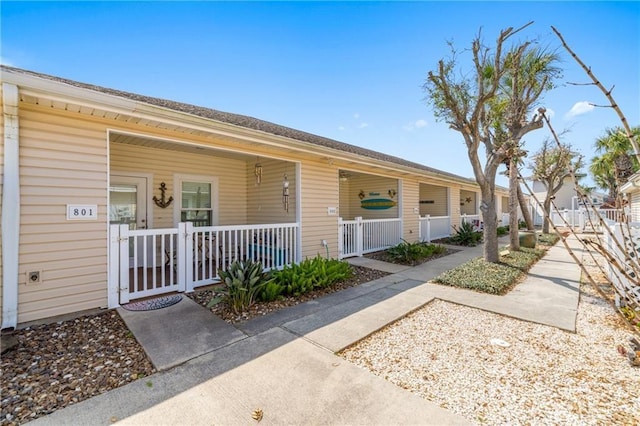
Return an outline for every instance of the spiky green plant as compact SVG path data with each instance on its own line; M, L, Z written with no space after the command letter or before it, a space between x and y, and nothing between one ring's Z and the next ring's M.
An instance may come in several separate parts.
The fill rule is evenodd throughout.
M262 290L271 280L270 273L264 272L262 264L249 259L245 261L234 261L227 270L218 272L224 288L220 289L221 300L226 301L230 308L236 313L240 313L244 311L254 304ZM209 307L220 301L220 299L213 298L209 303Z

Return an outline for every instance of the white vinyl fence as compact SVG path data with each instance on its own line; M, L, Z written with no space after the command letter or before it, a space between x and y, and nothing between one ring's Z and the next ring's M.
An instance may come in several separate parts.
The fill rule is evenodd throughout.
M625 304L629 304L635 309L640 309L640 278L637 274L640 269L640 264L638 258L640 251L640 223L635 222L628 224L610 221L604 232L606 247L609 253L621 267L619 268L609 262L609 278L611 282L617 290L617 298L616 302L620 307L622 297ZM624 250L614 242L614 238L620 245L624 246Z
M430 242L437 239L449 237L452 231L451 224L451 220L450 216L433 216L427 215L423 217L419 217L419 240L422 242Z
M400 243L402 238L402 220L398 218L386 219L364 219L361 217L357 217L353 220L348 220L338 219L338 233L339 259L348 257L361 256L364 254L382 250Z

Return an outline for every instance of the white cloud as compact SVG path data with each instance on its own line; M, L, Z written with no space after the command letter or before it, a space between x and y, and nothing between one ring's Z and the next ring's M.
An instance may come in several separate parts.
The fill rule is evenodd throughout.
M415 121L415 122L407 124L402 127L405 131L411 132L417 129L425 127L429 124L428 123L427 121L423 119L419 119Z
M344 126L340 126L339 125L338 130L343 131L345 130L345 127Z
M581 101L574 104L570 111L565 115L565 119L567 119L580 115L590 112L595 108L590 102L586 101Z
M358 128L365 128L369 126L369 124L365 122L361 123L358 126Z
M359 119L360 115L359 113L354 113L353 116L354 119Z

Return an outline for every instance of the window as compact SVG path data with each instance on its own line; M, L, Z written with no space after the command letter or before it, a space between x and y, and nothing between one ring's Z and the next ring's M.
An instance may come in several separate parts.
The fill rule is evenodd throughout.
M210 226L216 223L214 215L215 195L216 186L214 180L209 180L205 177L185 176L181 177L177 177L177 183L176 187L180 189L179 222L192 222L194 226Z

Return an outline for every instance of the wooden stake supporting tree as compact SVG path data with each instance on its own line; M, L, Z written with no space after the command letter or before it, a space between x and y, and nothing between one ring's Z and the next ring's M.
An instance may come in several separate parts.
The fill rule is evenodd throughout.
M569 172L577 195L586 208L586 221L590 227L602 229L607 240L597 233L588 239L579 237L573 225L568 223L562 215L562 220L569 233L562 233L550 218L552 209L558 210L552 201L551 206L544 209L545 219L553 229L555 233L559 235L563 244L573 259L580 267L584 275L592 286L605 300L609 300L595 280L585 264L568 244L568 235L573 234L581 244L594 263L605 276L613 277L616 282L611 284L617 295L616 300L618 306L625 305L640 313L640 265L639 261L640 249L640 232L635 234L633 229L623 211L618 217L618 222L613 228L616 232L612 230L611 224L606 221L579 184L575 171L575 167L570 167ZM633 147L635 156L640 162L640 152L636 138L624 115L612 96L612 89L607 91L592 72L569 47L560 33L552 27L564 46L590 77L595 85L604 93L610 103L609 107L613 108L620 118L627 136ZM545 113L541 110L541 116L549 129L559 149L563 147L558 136ZM542 205L526 182L522 179L527 189L538 205ZM593 251L599 253L605 260L605 265L594 256ZM637 362L630 357L632 364L637 366ZM620 311L616 309L619 315L624 318ZM620 201L616 205L623 205ZM632 328L636 333L637 329Z

